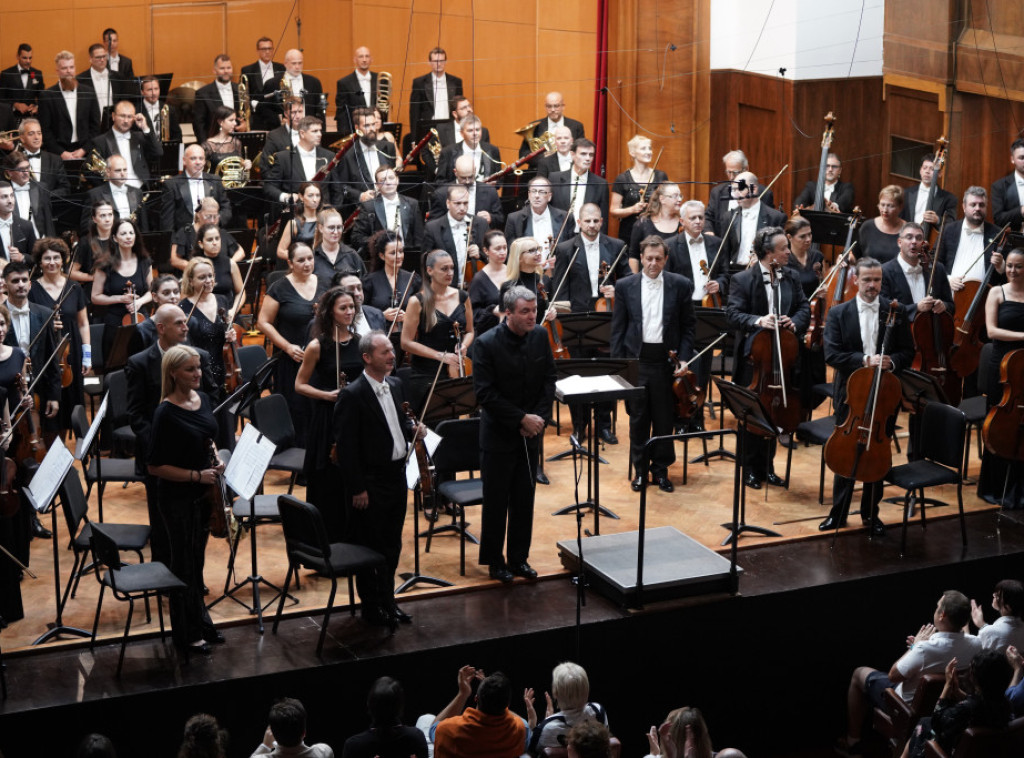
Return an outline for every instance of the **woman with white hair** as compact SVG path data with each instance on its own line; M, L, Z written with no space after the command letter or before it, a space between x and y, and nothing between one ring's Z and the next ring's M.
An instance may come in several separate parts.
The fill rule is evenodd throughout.
M563 736L577 723L589 718L607 727L607 717L602 705L588 701L589 693L589 679L585 670L580 666L572 662L562 662L553 669L552 676L551 693L545 693L546 703L545 717L531 733L530 753L537 755L546 747L558 747L564 745ZM556 703L559 710L555 711Z
M610 216L619 219L619 240L630 243L633 226L640 215L646 208L654 187L669 180L667 174L663 171L652 168L653 150L652 141L647 137L638 134L627 142L628 153L633 159L633 166L616 177L611 189Z

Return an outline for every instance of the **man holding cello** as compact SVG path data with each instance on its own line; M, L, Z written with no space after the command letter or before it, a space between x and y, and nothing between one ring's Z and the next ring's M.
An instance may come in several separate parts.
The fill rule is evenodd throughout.
M834 399L838 429L851 413L862 415L868 424L868 408L850 408L848 382L856 372L856 384L873 381L873 372L858 373L861 368L876 369L897 373L910 366L914 356L914 347L907 319L901 313L895 320L884 355L882 350L890 299L880 296L882 284L882 266L876 259L866 257L856 261L854 276L858 289L858 296L831 309L824 333L824 349L826 362L834 368ZM829 515L819 526L819 530L828 531L845 525L856 479L835 475L833 487L833 505ZM861 519L875 537L884 535L885 529L877 514L882 492L882 481L878 480L864 483L861 505ZM875 422L886 428L889 446L899 403L899 384L893 412L878 413ZM850 471L854 468L856 461L850 461Z

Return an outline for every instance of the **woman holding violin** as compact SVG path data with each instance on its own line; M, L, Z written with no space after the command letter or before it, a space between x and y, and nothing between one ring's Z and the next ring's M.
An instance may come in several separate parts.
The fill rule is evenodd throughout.
M669 180L665 172L652 167L653 149L650 138L637 134L627 142L627 150L633 161L633 166L615 178L611 188L609 212L612 217L619 219L619 239L626 243L631 242L632 229L641 215L648 207L647 199L660 184Z
M678 185L665 182L652 189L647 209L637 220L631 232L628 264L632 273L640 272L640 242L653 234L666 239L678 234L681 222L681 210L683 202L683 195Z
M45 237L35 243L32 254L36 268L43 274L34 281L28 295L29 301L53 310L59 308L59 318L63 331L70 339L66 353L61 356L62 389L59 408L58 425L63 434L70 426L71 411L76 405L84 404L84 375L90 373L92 365L89 322L87 311L87 303L82 287L63 274L68 261L69 251L67 244L59 238Z
M474 331L478 336L499 324L502 315L501 289L508 276L506 261L508 257L508 246L504 232L492 230L484 234L483 247L487 257L487 264L470 283L469 295L474 315Z
M878 207L879 215L863 223L860 228L857 251L855 257L872 257L883 264L896 258L899 254L898 237L904 222L900 217L904 201L902 188L895 185L888 185L879 192Z
M812 232L810 222L801 216L793 216L786 222L785 229L790 249L789 258L786 264L796 274L805 295L810 298L818 288L823 275L824 257L818 248L812 244ZM813 393L814 385L826 383L825 361L820 346L810 350L801 340L800 355L800 382L801 402L806 418L826 397ZM820 305L814 312L818 320L824 318L824 310ZM822 329L824 325L819 323L816 328ZM825 297L823 291L818 297Z
M306 346L295 384L296 392L310 399L314 407L309 434L306 439L306 454L303 471L307 482L306 499L322 513L329 540L335 542L346 541L344 505L339 495L344 489L341 470L331 454L334 438L334 409L340 389L363 373L363 362L354 328L356 309L354 296L341 287L335 287L324 293L317 305L314 332L316 336Z
M391 334L393 342L397 345L400 341L401 327L410 298L421 289L422 283L419 274L403 269L404 255L404 243L394 232L381 230L370 237L368 244L374 266L373 270L363 281L364 304L379 309L383 314L389 329L397 322ZM401 356L396 354L396 365L401 363Z
M121 219L114 225L114 247L112 253L96 260L93 275L91 300L95 305L107 306L104 314L103 355L108 357L117 331L127 315L139 324L145 317L142 308L151 302L152 263L144 247L136 226L130 219Z
M318 184L311 182L303 182L297 190L302 204L295 209L295 213L286 221L277 249L278 268L283 269L287 268L288 249L293 241L300 241L312 246L316 233L318 220L317 215L321 208L321 191Z
M117 214L112 202L103 198L93 204L87 233L80 238L75 250L74 258L69 275L71 279L77 282L84 288L87 299L91 294L91 284L93 280L94 261L111 256L113 249L113 226Z
M181 290L182 298L178 304L188 319L188 341L193 346L207 351L210 356L210 368L217 391L213 399L216 404L222 399L225 380L225 366L223 358L223 349L226 344L237 340L236 330L228 327L225 321L227 311L231 306L231 302L226 296L215 293L215 274L211 263L205 258L197 257L189 261L182 278Z
M144 347L148 347L155 343L158 337L153 317L160 306L166 304L177 305L181 300L180 284L177 276L170 274L164 274L155 278L151 286L151 291L153 295L153 313L144 321L138 325L138 332L142 340Z
M457 370L464 360L468 349L474 339L472 306L465 291L451 286L455 276L455 264L450 254L442 250L434 250L427 255L424 265L424 276L422 288L410 301L404 318L401 345L402 349L411 355L411 375L406 389L417 416L421 416L422 404L437 375L439 361ZM456 339L456 327L462 339Z
M1004 393L1009 390L1012 406L1024 390L1024 371L1019 370L1020 362L1010 364L1011 374L1004 385L1001 369L1003 359L1012 352L1024 348L1024 250L1017 248L1006 255L1004 264L1007 283L991 289L986 302L986 328L993 347L988 371L987 404L989 409L1003 404ZM1020 448L1020 431L1011 439L1002 439L993 444L989 440L989 423L986 421L986 448L983 454L978 484L978 496L990 503L1000 504L1005 508L1024 508L1024 477L1021 473L1021 461L1003 457L989 448L996 447L1007 453ZM999 423L1004 430L1016 425ZM1005 413L1012 414L1012 409L1007 406Z

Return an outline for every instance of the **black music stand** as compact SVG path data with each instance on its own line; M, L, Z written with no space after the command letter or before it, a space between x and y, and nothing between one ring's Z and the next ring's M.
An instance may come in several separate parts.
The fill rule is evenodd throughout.
M695 311L696 319L694 344L698 351L716 340L723 332L731 336L722 342L723 356L734 346L735 334L730 326L724 309L697 307ZM716 458L735 459L734 453L724 448L724 401L719 416L719 447L711 451L707 450L707 437L700 437L704 448L703 454L694 457L688 463L703 463L707 466L710 460ZM714 411L713 401L711 407L712 415ZM713 362L713 355L707 358Z
M233 135L239 139L243 149L243 157L252 160L262 151L267 138L268 132L260 130L251 130L243 132L237 132Z
M142 235L143 244L145 248L150 254L152 260L159 270L174 270L170 265L171 231L157 231L155 232L144 232ZM154 208L152 206L145 209L147 213Z
M627 361L593 358L587 359L579 358L554 361L558 380L575 375L587 377L600 376L608 374L623 374L632 385L637 381L637 373L634 361ZM588 423L588 437L586 445L582 445L579 440L571 444L570 449L546 458L547 462L559 461L580 454L590 457L596 456L599 463L608 465L608 461L591 451L597 442L594 414L594 408L588 405L587 413ZM632 370L622 365L629 363L634 363Z
M737 429L754 431L769 438L777 437L778 433L770 419L770 415L758 397L751 391L727 380L714 379L724 402L737 420ZM721 525L731 533L720 544L724 546L736 541L745 531L770 537L782 537L779 533L763 527L745 524L746 487L742 482L744 434L737 433L737 452L735 458L735 476L739 491L739 502L738 517L736 521Z
M812 231L812 241L820 245L825 245L845 247L847 237L849 230L852 214L836 213L825 211L801 210L799 214L810 223Z
M454 583L431 576L420 574L420 546L419 513L423 508L422 483L418 481L413 491L414 495L413 505L414 509L414 566L413 571L400 574L403 581L395 591L395 595L401 594L421 583L439 587L452 587Z
M596 406L609 401L630 400L644 398L647 388L635 386L624 376L636 371L636 361L629 360L605 361L592 359L585 362L591 366L601 366L603 370L579 375L591 378L601 377L613 380L614 388L595 388L584 386L577 391L556 387L555 398L566 405L573 404L586 407L590 421L588 433L588 444L594 444L596 423L595 414ZM595 465L595 457L587 454L588 499L555 511L552 515L563 515L574 511L580 519L584 510L592 510L594 515L594 535L600 535L600 514L619 519L617 515L600 505L600 482L599 465ZM559 364L572 362L568 360L555 362Z
M104 360L104 368L107 373L121 369L126 365L129 356L134 354L142 349L142 341L135 324L117 326L109 357Z
M183 143L181 140L169 140L167 141L161 141L162 149L162 153L155 163L156 172L159 177L168 177L177 175L180 171L180 167L182 155L181 147Z
M595 353L600 353L600 357L610 356L610 332L611 312L588 312L586 313L563 313L558 316L558 322L562 325L563 331L562 342L569 351L569 355L579 358L595 357ZM635 377L630 381L635 384Z
M437 381L429 404L425 407L420 415L423 423L429 425L448 419L454 419L475 413L480 408L476 398L472 376Z

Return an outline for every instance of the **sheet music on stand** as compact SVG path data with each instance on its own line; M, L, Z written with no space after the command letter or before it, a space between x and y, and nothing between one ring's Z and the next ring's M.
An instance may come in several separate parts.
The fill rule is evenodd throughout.
M268 465L276 449L276 445L252 424L248 424L244 428L235 448L232 452L231 459L224 472L225 480L228 486L241 497L251 502L257 492L265 474Z
M60 486L70 469L75 459L72 454L60 440L56 439L51 445L30 483L23 488L27 498L34 509L38 512L45 512L49 505L54 499Z
M74 457L77 460L81 461L91 448L93 442L105 416L108 405L109 392L104 395L103 399L94 416L94 418L85 436L76 442Z
M420 472L417 458L414 453L407 458L406 471L407 488L411 491L415 489L420 480ZM426 435L423 441L425 445L428 456L432 457L442 439L438 434L428 427Z
M619 381L617 376L604 374L606 375L592 376L571 375L555 382L556 396L560 399L571 396L601 392L612 392L623 389L623 383Z

